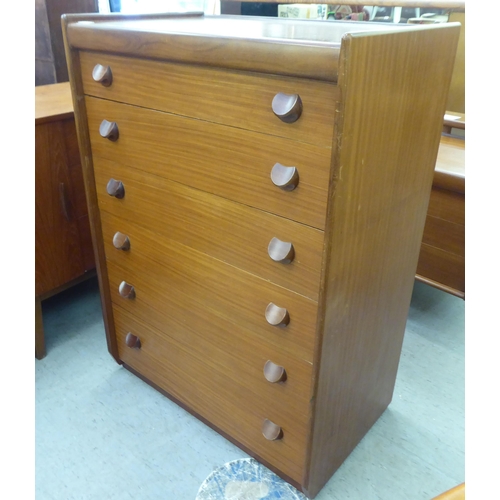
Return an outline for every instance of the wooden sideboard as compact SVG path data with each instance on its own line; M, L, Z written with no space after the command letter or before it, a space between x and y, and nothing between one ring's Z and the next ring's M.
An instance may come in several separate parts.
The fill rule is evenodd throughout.
M432 191L431 193L417 270L417 279L451 294L465 299L465 138L442 135L436 164ZM457 126L464 129L464 123L449 122L445 120L445 127Z
M44 339L41 301L91 275L95 267L80 159L77 139L70 86L68 82L35 87L35 297L35 354L38 359L44 358L46 352Z
M392 397L432 183L460 25L413 26L295 21L192 14L153 16L63 16L63 25L101 293L108 348L115 360L145 380L313 498L384 411Z

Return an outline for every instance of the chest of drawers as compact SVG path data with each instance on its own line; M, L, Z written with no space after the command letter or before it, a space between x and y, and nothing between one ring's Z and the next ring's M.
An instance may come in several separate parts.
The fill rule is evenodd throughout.
M459 25L402 28L376 24L313 22L193 14L132 17L64 16L63 23L99 275L108 347L113 357L313 498L390 403L392 396L430 191Z

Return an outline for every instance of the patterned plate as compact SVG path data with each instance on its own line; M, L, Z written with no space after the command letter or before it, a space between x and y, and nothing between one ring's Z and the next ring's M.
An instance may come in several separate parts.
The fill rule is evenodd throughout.
M303 494L252 458L234 460L225 464L212 472L202 484L199 490L195 500L308 500Z

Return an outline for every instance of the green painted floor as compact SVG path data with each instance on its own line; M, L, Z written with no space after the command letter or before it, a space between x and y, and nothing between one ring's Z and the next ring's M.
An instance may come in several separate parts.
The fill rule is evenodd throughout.
M194 500L201 484L212 471L226 462L247 456L236 447L117 364L107 352L98 288L94 278L44 302L43 310L47 355L43 360L36 360L36 406L35 483L37 500L157 500ZM400 365L393 400L386 411L316 498L322 500L428 500L465 480L464 397L464 301L420 283L416 283L410 309Z

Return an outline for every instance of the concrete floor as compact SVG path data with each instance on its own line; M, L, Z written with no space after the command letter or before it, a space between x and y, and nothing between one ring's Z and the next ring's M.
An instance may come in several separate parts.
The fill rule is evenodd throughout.
M98 288L94 278L42 303L48 357L36 361L36 403L35 484L37 500L127 500L194 500L201 484L214 469L229 461L248 456L243 452L117 364L107 352ZM464 425L464 301L416 282L411 305L393 402L383 415L316 498L320 500L428 500L465 480Z

